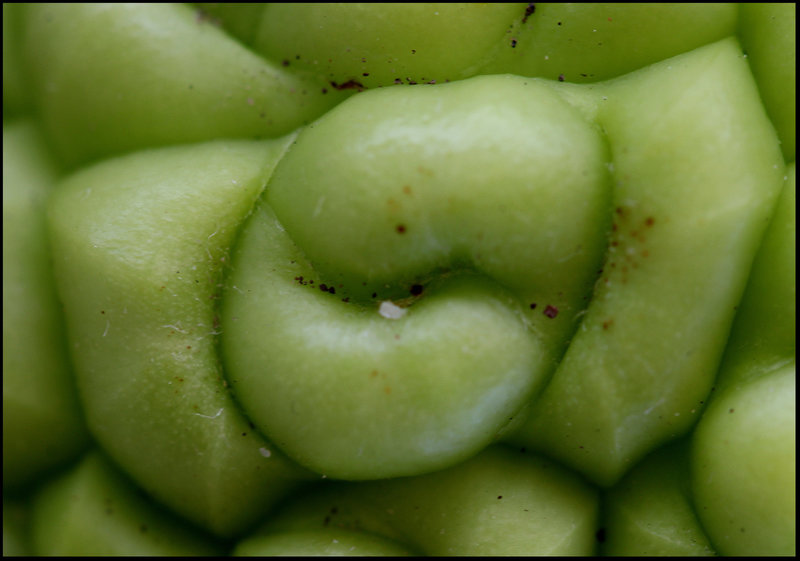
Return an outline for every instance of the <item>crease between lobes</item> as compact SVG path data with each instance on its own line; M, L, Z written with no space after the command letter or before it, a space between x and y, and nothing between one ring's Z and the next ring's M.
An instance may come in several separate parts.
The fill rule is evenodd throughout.
M419 474L452 465L486 447L546 382L583 306L602 258L609 199L606 148L597 130L541 81L511 76L494 76L429 88L367 92L340 106L301 133L273 174L260 206L244 228L238 246L223 308L223 347L229 379L242 406L254 423L298 462L334 478L366 479ZM382 317L378 302L398 301L402 318Z
M300 133L287 153L256 142L243 160L280 162L248 222L240 227L258 194L237 193L232 199L246 201L226 232L241 231L215 319L206 291L176 282L134 322L120 321L126 310L103 305L129 303L129 314L159 288L133 270L144 264L118 262L126 253L159 240L157 265L163 266L192 220L183 215L200 198L213 208L199 222L206 240L219 229L218 214L230 201L202 191L163 162L109 161L107 174L74 182L55 199L51 218L61 296L67 304L71 345L87 350L77 366L86 410L98 409L91 431L145 488L175 509L224 536L253 518L295 482L317 477L276 452L331 477L366 479L433 471L472 456L504 432L504 438L544 451L606 485L639 453L683 429L663 417L700 408L753 254L780 183L779 154L749 148L776 145L767 120L741 121L759 103L734 41L724 41L626 78L633 91L623 96L623 81L583 88L510 76L479 77L458 83L369 91L354 97ZM182 371L181 354L154 359L176 315L197 307L220 333L226 380L183 398L199 409L182 408L164 423L151 422L158 404L175 405L166 384ZM113 188L120 178L143 176L151 164L159 175L177 179L160 187L186 189L177 212L186 219L134 229L108 246L92 246L92 233L74 230L75 216L122 231L113 221L121 206L111 193L102 204L84 200L87 186ZM628 456L612 409L630 392L637 397L633 413L661 421L662 432L653 437L642 427ZM671 112L671 122L642 118L664 106L656 92L697 82L697 112ZM404 134L393 137L380 128L419 113L438 92L451 94L423 126L406 125ZM703 133L731 119L729 138L745 138L738 151L727 155L727 143L705 147ZM659 410L650 409L665 395L664 380L676 387L700 380L683 410L667 399ZM199 147L184 147L185 169L228 169ZM206 424L234 419L227 446L208 448L194 435L220 434ZM714 83L742 82L742 97L711 96L720 107L702 111ZM703 210L730 195L732 184L744 203L710 220ZM245 414L215 417L228 383ZM662 139L679 138L688 130L696 141L679 167L675 147ZM377 302L392 299L406 313L397 320L381 316ZM142 195L141 216L161 216L158 200ZM259 431L271 441L269 458L246 439ZM610 460L587 450L586 443L613 443ZM218 361L205 357L201 376L218 376ZM677 212L673 204L693 189L707 194L686 200ZM530 416L510 430L507 423L525 408ZM425 131L450 130L453 134L426 141ZM337 357L329 353L339 341L348 344ZM152 484L175 464L165 485ZM671 337L661 337L652 327L662 324ZM258 166L253 174L265 179L271 172ZM679 248L668 244L667 230L677 237ZM698 333L712 348L704 357ZM570 428L581 424L585 440ZM736 209L757 209L743 218ZM266 314L251 303L264 300ZM740 248L740 258L723 259ZM478 99L487 109L472 111ZM627 361L635 353L648 359Z
M610 485L641 456L660 443L684 434L697 418L707 396L750 265L780 185L780 158L767 117L757 110L758 94L735 39L728 39L608 83L561 91L556 83L507 75L478 77L452 84L368 91L338 106L301 133L272 176L261 205L274 219L253 217L245 232L233 279L240 290L225 296L227 366L236 394L253 421L300 463L341 479L367 479L421 473L444 467L481 449L501 432L504 439L554 455L601 485ZM422 326L425 345L406 347L404 326L446 297L450 280L425 284L432 270L464 267L504 288L520 322L492 323L491 314L452 315L455 321ZM348 302L407 294L410 286L422 294L396 319L381 318L373 304L340 324L337 318ZM315 310L331 291L308 292L296 279L313 277L336 293L336 312L321 317ZM389 330L382 342L359 346L346 332L359 322L370 322L367 331ZM308 270L280 271L275 246L298 244L294 265L305 259ZM267 242L268 234L248 234L255 223L284 232L292 241ZM471 332L492 343L477 359L478 344L459 345ZM380 396L370 373L393 377ZM422 436L439 447L430 454L417 444ZM734 95L720 86L732 79L743 85ZM735 145L718 139L751 137L752 141ZM332 340L321 353L314 337ZM608 405L588 409L601 394ZM487 411L494 422L491 431L480 431L486 424ZM530 403L527 420L513 418ZM508 346L522 330L519 347ZM484 297L475 292L470 307ZM453 277L470 284L470 275ZM507 354L519 357L512 367Z

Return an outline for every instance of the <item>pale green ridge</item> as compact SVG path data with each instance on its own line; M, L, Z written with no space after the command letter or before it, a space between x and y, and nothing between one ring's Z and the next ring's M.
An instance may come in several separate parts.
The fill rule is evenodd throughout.
M796 3L768 3L743 3L739 5L739 36L748 55L748 60L759 87L763 101L779 135L784 156L787 162L794 162L796 154Z
M3 489L31 483L43 474L76 458L88 444L89 439L75 387L65 339L64 323L53 277L46 220L46 202L55 185L58 171L45 147L40 133L32 121L25 120L3 125Z
M384 537L369 533L335 528L324 528L320 529L296 530L256 536L244 540L237 544L232 554L234 556L348 556L393 557L416 556L416 553Z
M291 137L270 141L223 141L146 151L104 162L73 175L60 184L50 206L50 226L59 292L65 303L70 342L82 400L91 430L105 450L148 492L184 516L219 535L239 532L271 503L293 490L308 473L287 460L252 428L231 397L216 350L220 326L216 302L221 294L222 274L237 227L248 214Z
M787 167L783 189L766 233L753 263L746 290L738 307L736 316L715 387L719 393L731 385L743 384L751 379L768 374L773 370L794 362L796 354L796 167L793 162Z
M531 416L513 440L553 455L605 487L614 483L636 462L661 443L686 433L696 422L712 386L737 305L745 286L747 275L783 184L784 167L775 134L760 102L758 91L737 42L731 38L663 62L605 84L598 118L611 146L614 190L614 220L605 263L586 314L550 384L531 408Z
M32 4L26 7L23 34L23 63L32 70L32 92L46 130L59 156L72 168L97 159L139 149L225 138L272 138L284 135L313 120L344 97L334 90L323 93L326 83L285 70L282 66L259 57L189 6L169 3L133 4Z

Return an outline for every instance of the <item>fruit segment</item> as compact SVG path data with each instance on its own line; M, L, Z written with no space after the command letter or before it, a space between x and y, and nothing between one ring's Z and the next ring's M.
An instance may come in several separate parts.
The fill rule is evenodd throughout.
M23 120L3 126L3 477L4 489L32 483L50 470L60 467L78 456L88 444L88 436L74 383L52 268L45 216L46 202L54 187L58 172L33 121Z
M217 556L225 552L223 547L201 531L160 507L145 495L102 454L93 449L71 469L45 484L34 498L31 514L31 537L35 553L42 556Z
M603 494L603 521L601 553L605 556L635 556L639 557L668 556L711 556L716 555L694 510L690 481L689 444L685 438L663 447L652 453L635 467L619 482Z
M422 476L359 483L341 482L310 488L287 502L248 540L298 531L352 530L385 537L413 552L431 556L460 556L591 555L595 553L599 503L597 491L579 477L546 459L501 445L491 446L468 460L450 468Z
M361 479L418 474L453 465L485 447L546 382L584 304L602 255L609 192L605 148L597 131L551 89L538 81L510 76L475 77L458 83L369 91L347 101L299 134L267 185L262 209L245 225L223 300L223 349L230 382L252 421L298 462L332 478Z
M133 150L225 138L279 137L318 117L344 97L338 92L325 90L325 81L291 72L254 54L187 5L158 3L144 4L30 4L24 11L23 56L31 68L31 86L45 128L59 157L70 167Z
M792 364L737 387L732 387L714 399L695 430L692 440L691 486L697 514L719 554L738 556L793 556L796 549L796 412L795 407L796 385L796 365Z
M4 3L3 8L3 426L4 555L297 556L617 556L794 555L796 548L796 163L796 5L776 3L388 3L312 3Z
M257 432L241 414L230 393L216 352L220 325L217 308L223 269L228 261L228 249L238 226L251 209L291 137L273 141L222 141L142 152L89 167L61 182L50 204L50 224L60 296L64 301L79 389L91 432L109 454L150 494L196 523L222 536L237 531L310 475L289 461Z
M715 377L737 305L742 293L756 252L783 185L784 166L773 129L761 105L756 87L736 40L727 39L596 87L602 98L597 117L610 143L613 189L613 218L606 259L588 310L557 371L541 398L532 405L530 418L513 440L554 455L603 486L610 485L655 446L686 433L698 419Z

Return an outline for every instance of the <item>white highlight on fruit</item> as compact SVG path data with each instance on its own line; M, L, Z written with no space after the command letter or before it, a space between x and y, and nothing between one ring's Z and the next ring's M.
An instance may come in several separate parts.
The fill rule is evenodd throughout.
M326 197L322 195L315 206L312 216L312 218L316 218L321 212L326 199Z
M402 308L396 305L390 301L386 300L381 302L378 311L380 315L388 319L398 319L404 316L407 312L407 308Z
M206 415L199 413L193 413L193 416L194 415L209 419L213 419L219 417L222 413L224 408L220 408L214 415Z
M261 447L260 449L259 447L259 452L263 457L268 458L271 456L271 451L265 447Z

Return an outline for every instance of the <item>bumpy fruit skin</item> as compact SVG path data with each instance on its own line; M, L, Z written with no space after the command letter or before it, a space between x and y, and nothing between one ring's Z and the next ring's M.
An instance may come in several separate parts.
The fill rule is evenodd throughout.
M599 503L596 489L571 472L544 458L501 445L495 445L448 469L420 476L358 483L338 482L310 489L288 501L245 543L249 548L250 540L279 537L299 531L320 532L324 535L332 529L357 531L380 535L413 553L432 556L491 555L526 555L532 552L541 555L590 555L594 553Z
M793 555L796 549L795 517L796 457L795 315L796 289L795 257L796 251L796 171L793 163L786 170L783 192L756 258L709 405L692 436L691 465L691 484L697 513L718 552L728 555Z
M376 90L351 98L299 134L271 178L261 205L242 231L223 303L222 348L232 385L249 417L297 461L333 478L363 479L416 474L446 467L475 454L492 440L516 412L541 389L572 329L600 262L609 190L603 163L607 155L597 131L545 84L514 76L491 76L409 90L394 88ZM398 302L406 315L390 320L379 312L388 300ZM548 305L559 310L557 319L541 313Z
M32 540L38 555L80 556L88 555L117 556L135 552L139 555L154 556L216 556L224 552L224 548L208 536L171 513L165 511L141 494L137 486L123 475L100 453L93 451L85 456L74 468L49 482L37 494L32 509Z
M784 166L773 128L761 105L756 86L734 39L727 39L605 83L584 87L599 97L595 114L610 144L613 193L613 219L605 261L585 316L551 382L531 408L530 417L512 438L517 442L555 455L605 487L617 482L622 474L656 446L688 432L699 417L705 399L712 386L738 302L745 287L749 270L783 183Z
M312 475L288 460L250 426L231 396L217 355L216 336L220 327L216 305L229 248L238 227L260 193L291 137L269 141L219 141L140 152L88 167L64 180L50 201L49 214L56 276L59 280L82 402L93 437L149 492L195 522L221 535L235 534L275 500Z
M792 3L744 3L740 5L739 24L739 32L743 46L747 53L751 69L759 85L759 90L767 110L779 134L782 149L787 162L794 162L796 157L796 5Z
M141 4L87 4L31 4L24 13L23 54L30 70L31 89L45 129L56 150L68 166L75 167L93 160L138 149L224 138L280 137L313 120L343 98L318 78L285 71L279 64L257 56L187 5L163 3Z
M603 508L602 531L604 539L599 552L604 556L711 556L716 555L695 512L690 484L690 468L689 441L684 438L660 448L648 456L627 473L618 483L603 494Z
M479 70L479 74L510 73L578 83L589 83L607 80L728 37L735 32L738 13L736 3L661 4L651 3L536 3L524 7L529 17L519 19L507 31L493 59Z
M704 415L693 436L692 487L697 513L717 550L723 555L793 555L795 551L796 474L794 460L796 456L795 367L790 365L724 393L716 398Z
M58 172L34 122L23 118L3 127L3 477L4 489L29 485L47 473L74 460L90 442L75 387L65 339L65 331L52 270L51 251L44 211Z
M4 4L4 554L112 554L626 555L795 554L795 6L791 4L223 4Z

